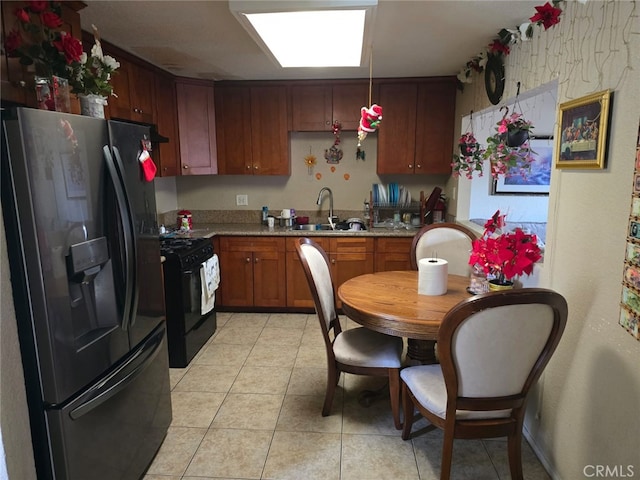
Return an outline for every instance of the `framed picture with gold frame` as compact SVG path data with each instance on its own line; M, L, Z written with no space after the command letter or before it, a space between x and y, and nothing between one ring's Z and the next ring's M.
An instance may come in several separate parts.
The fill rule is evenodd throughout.
M605 90L574 100L560 104L555 142L554 156L556 168L571 169L605 169L609 119L612 94L611 90Z

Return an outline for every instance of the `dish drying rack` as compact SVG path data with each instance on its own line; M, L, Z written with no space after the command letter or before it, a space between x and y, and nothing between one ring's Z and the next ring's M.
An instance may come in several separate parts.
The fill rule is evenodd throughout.
M390 217L393 217L394 213L399 212L401 218L403 213L419 214L420 224L416 228L423 226L425 222L425 216L426 212L425 207L425 200L424 191L420 191L420 196L419 200L413 200L408 203L403 203L397 202L393 203L389 202L374 202L373 192L370 190L369 207L369 228L387 226L387 224L382 222L375 222L375 218L381 219L384 218L383 213Z

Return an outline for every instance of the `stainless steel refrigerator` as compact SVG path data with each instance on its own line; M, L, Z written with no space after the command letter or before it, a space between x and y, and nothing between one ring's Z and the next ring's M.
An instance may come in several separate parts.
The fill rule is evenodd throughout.
M149 127L40 110L19 108L2 111L2 204L11 276L38 479L139 479L148 467L163 440L171 419L171 407L163 290L153 182L144 182L139 159L144 138L149 138Z

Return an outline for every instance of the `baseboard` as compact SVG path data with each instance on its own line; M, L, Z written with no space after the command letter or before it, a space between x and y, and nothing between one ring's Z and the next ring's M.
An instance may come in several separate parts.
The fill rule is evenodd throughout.
M544 452L537 443L525 426L523 426L523 435L529 444L532 449L534 453L549 475L552 480L562 480L555 467L549 460L546 456Z

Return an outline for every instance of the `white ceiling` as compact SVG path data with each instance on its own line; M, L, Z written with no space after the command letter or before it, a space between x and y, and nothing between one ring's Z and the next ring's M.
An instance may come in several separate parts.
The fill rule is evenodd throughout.
M176 75L217 80L240 80L350 78L369 78L369 64L359 68L309 68L283 69L273 62L258 46L231 13L226 0L176 1L117 1L85 0L88 6L80 11L82 28L91 32L91 24L96 24L103 39ZM535 13L535 6L543 4L544 0L481 0L469 1L447 0L379 0L376 10L372 49L373 53L373 77L410 77L456 75L469 59L484 50L502 27L515 28ZM331 31L314 33L318 42L330 42L340 49L340 39L332 37Z

